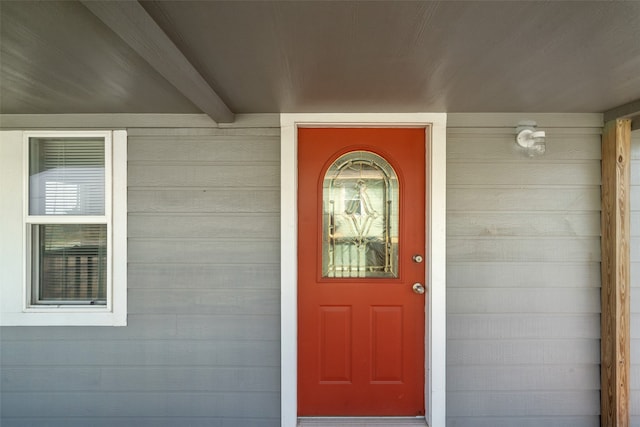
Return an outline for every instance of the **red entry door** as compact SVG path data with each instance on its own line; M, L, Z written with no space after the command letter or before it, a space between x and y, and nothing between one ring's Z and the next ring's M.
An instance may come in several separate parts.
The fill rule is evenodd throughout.
M298 136L298 415L303 416L415 416L424 414L425 344L425 294L421 293L425 275L425 130L417 128L300 128Z

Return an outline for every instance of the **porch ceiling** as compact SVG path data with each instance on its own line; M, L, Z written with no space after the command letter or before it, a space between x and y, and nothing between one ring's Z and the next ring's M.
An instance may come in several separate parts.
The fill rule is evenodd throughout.
M342 2L146 1L141 5L233 113L298 112L406 112L410 111L455 112L602 112L640 99L640 2ZM0 113L52 114L61 113L193 113L202 111L189 99L80 2L0 1Z

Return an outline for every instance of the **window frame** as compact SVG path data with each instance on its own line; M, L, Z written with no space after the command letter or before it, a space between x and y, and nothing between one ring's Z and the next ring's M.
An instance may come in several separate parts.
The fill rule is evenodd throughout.
M127 319L127 132L123 130L90 130L54 131L38 130L21 132L21 158L20 174L21 188L10 188L9 192L14 200L21 199L22 204L18 208L22 216L20 249L22 262L21 269L21 280L11 280L3 285L2 293L8 302L2 305L0 325L47 326L126 326ZM33 252L32 227L41 224L107 224L107 304L32 304L32 288L31 267ZM29 215L29 169L30 153L29 147L31 138L103 138L105 142L105 208L104 215ZM9 143L18 143L17 138Z
M24 176L23 219L25 238L25 295L24 306L26 311L47 313L52 310L60 312L80 313L85 312L110 312L113 305L112 295L113 271L112 266L113 262L112 207L113 187L112 183L113 161L112 131L72 131L68 132L60 131L51 132L43 131L34 131L23 133L23 168ZM52 303L37 304L33 302L37 284L33 281L34 253L34 239L33 226L44 225L57 225L60 224L82 225L87 224L103 224L107 226L106 305L97 305L65 303L58 304ZM104 167L104 215L30 215L31 191L30 179L31 175L31 138L38 138L42 139L53 138L61 139L66 138L75 139L90 138L103 139L105 160Z

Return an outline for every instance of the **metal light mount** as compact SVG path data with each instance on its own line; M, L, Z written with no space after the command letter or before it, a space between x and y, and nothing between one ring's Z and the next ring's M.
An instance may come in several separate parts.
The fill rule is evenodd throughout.
M541 155L545 153L546 147L545 141L546 133L545 131L537 130L536 126L538 125L533 121L524 121L519 123L516 129L516 143L527 156L532 157Z

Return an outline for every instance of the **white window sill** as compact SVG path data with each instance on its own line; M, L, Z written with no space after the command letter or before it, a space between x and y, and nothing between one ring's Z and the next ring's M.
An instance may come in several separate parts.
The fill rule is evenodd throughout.
M127 318L126 313L115 313L109 312L89 313L85 312L62 312L50 313L34 312L12 313L2 313L0 320L0 325L5 326L126 326L127 322Z

